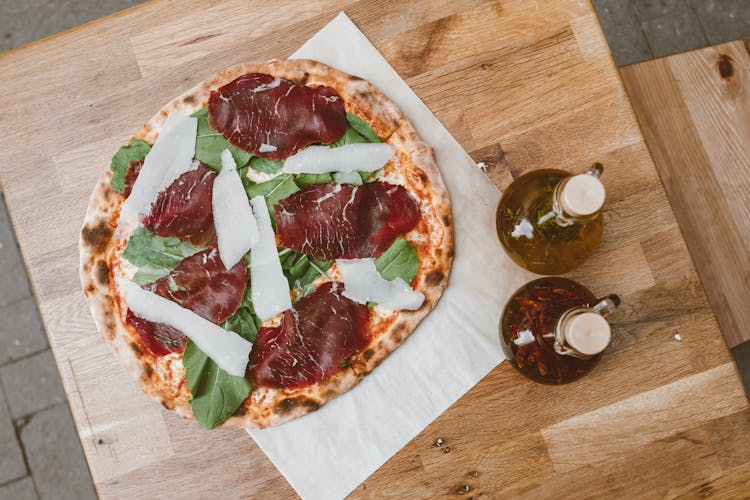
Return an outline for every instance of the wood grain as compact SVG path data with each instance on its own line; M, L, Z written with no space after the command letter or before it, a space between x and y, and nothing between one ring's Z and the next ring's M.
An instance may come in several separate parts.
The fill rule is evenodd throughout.
M747 298L750 293L750 57L743 42L734 42L623 68L621 73L636 114L692 256L730 348L734 348L750 340L750 310L747 306Z
M589 4L581 1L531 2L524 0L437 0L429 3L361 0L280 1L270 5L242 0L159 0L0 57L1 104L6 125L0 147L12 161L0 162L0 176L98 492L105 498L206 496L294 498L295 493L266 457L241 430L202 431L193 422L180 420L142 395L99 338L80 292L77 275L77 237L91 188L119 146L166 101L219 70L239 61L286 57L343 8L475 159L487 162L490 178L502 189L522 173L545 166L580 171L594 161L603 161L608 192L603 243L593 258L572 275L598 294L621 293L624 306L613 316L615 339L595 372L568 387L549 387L528 382L504 362L352 493L354 497L498 497L665 496L747 492L750 411L711 310ZM706 162L725 153L699 150L693 140L704 140L695 131L680 158ZM729 104L709 122L716 124L733 113Z

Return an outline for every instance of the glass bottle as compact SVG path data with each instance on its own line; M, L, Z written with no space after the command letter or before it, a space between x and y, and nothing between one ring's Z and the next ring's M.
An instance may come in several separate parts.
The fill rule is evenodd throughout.
M496 220L498 236L507 253L516 264L534 273L546 275L564 274L578 267L591 256L600 242L603 228L601 210L605 196L605 189L599 178L603 170L602 164L596 163L585 174L573 175L561 170L551 169L536 170L520 176L504 192L498 207Z
M521 287L509 300L504 310L501 321L501 344L506 356L517 370L530 379L544 384L565 384L578 379L595 367L611 338L611 329L605 317L617 308L620 302L618 295L611 295L598 299L586 288L574 281L558 277L547 277L532 281Z

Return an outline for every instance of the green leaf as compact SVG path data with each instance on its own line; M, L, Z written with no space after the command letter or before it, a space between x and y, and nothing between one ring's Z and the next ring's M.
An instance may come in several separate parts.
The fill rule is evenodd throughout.
M126 175L132 163L143 160L150 150L152 146L140 139L136 139L126 146L122 146L114 156L111 161L110 168L113 173L111 181L112 188L119 193L123 194L124 190Z
M389 248L375 260L375 264L376 268L384 279L390 281L400 277L409 285L415 277L418 271L418 258L415 248L407 241L402 238L397 238Z
M140 267L133 280L141 285L152 282L166 275L183 260L201 250L188 242L184 242L176 237L162 237L153 235L144 226L139 226L131 235L124 252L123 257L134 265Z
M380 138L374 131L367 122L353 114L347 112L346 117L348 121L351 128L352 128L367 140L366 142L381 142Z
M221 171L221 154L224 150L229 149L233 156L238 168L247 164L251 157L251 154L231 144L222 137L220 133L212 129L209 124L208 117L208 108L204 108L191 115L198 118L196 143L195 150L195 158L199 161L217 171Z
M347 144L362 143L366 143L370 142L365 137L360 134L352 127L348 127L342 136L328 146L333 147L339 147Z
M356 171L350 172L335 172L333 175L333 180L339 184L343 184L362 185L364 180L362 177L360 172ZM368 172L363 172L369 177L370 173Z
M246 377L230 375L223 370L195 345L192 341L188 341L184 353L182 362L185 368L185 375L187 384L192 396L190 402L195 418L204 429L212 429L224 422L230 416L234 413L247 397L252 387L250 382Z
M271 215L273 215L273 206L279 201L300 190L295 182L291 174L284 174L276 177L268 181L261 183L253 183L245 186L247 195L251 199L257 196L264 196Z
M270 174L276 173L283 168L284 162L279 160L274 160L263 158L257 157L253 157L249 162L250 167L259 172Z
M312 256L299 253L287 248L279 248L278 250L283 272L289 283L290 289L298 290L298 294L297 299L307 295L316 288L312 283L318 276L329 278L326 272L332 266L332 262L319 260Z
M314 184L324 184L332 181L334 176L330 173L313 174L305 173L296 175L295 180L299 186L304 187Z

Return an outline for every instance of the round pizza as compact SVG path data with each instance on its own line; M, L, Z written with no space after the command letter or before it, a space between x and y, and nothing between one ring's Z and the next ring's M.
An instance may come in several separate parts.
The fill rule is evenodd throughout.
M197 420L205 429L220 425L261 428L279 424L312 412L329 400L353 387L404 341L436 304L447 283L453 256L453 234L449 198L432 152L397 106L370 83L311 60L292 60L238 65L213 76L167 104L117 153L93 192L80 238L80 272L84 291L100 332L148 393L172 411Z

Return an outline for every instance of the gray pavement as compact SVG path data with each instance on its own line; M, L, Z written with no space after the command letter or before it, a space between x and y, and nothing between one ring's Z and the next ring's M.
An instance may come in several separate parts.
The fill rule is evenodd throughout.
M9 220L5 202L0 195L0 499L88 499L96 496L60 381ZM736 39L750 39L750 0L592 0L617 64L624 65ZM139 0L0 0L0 52L16 47L139 3Z

